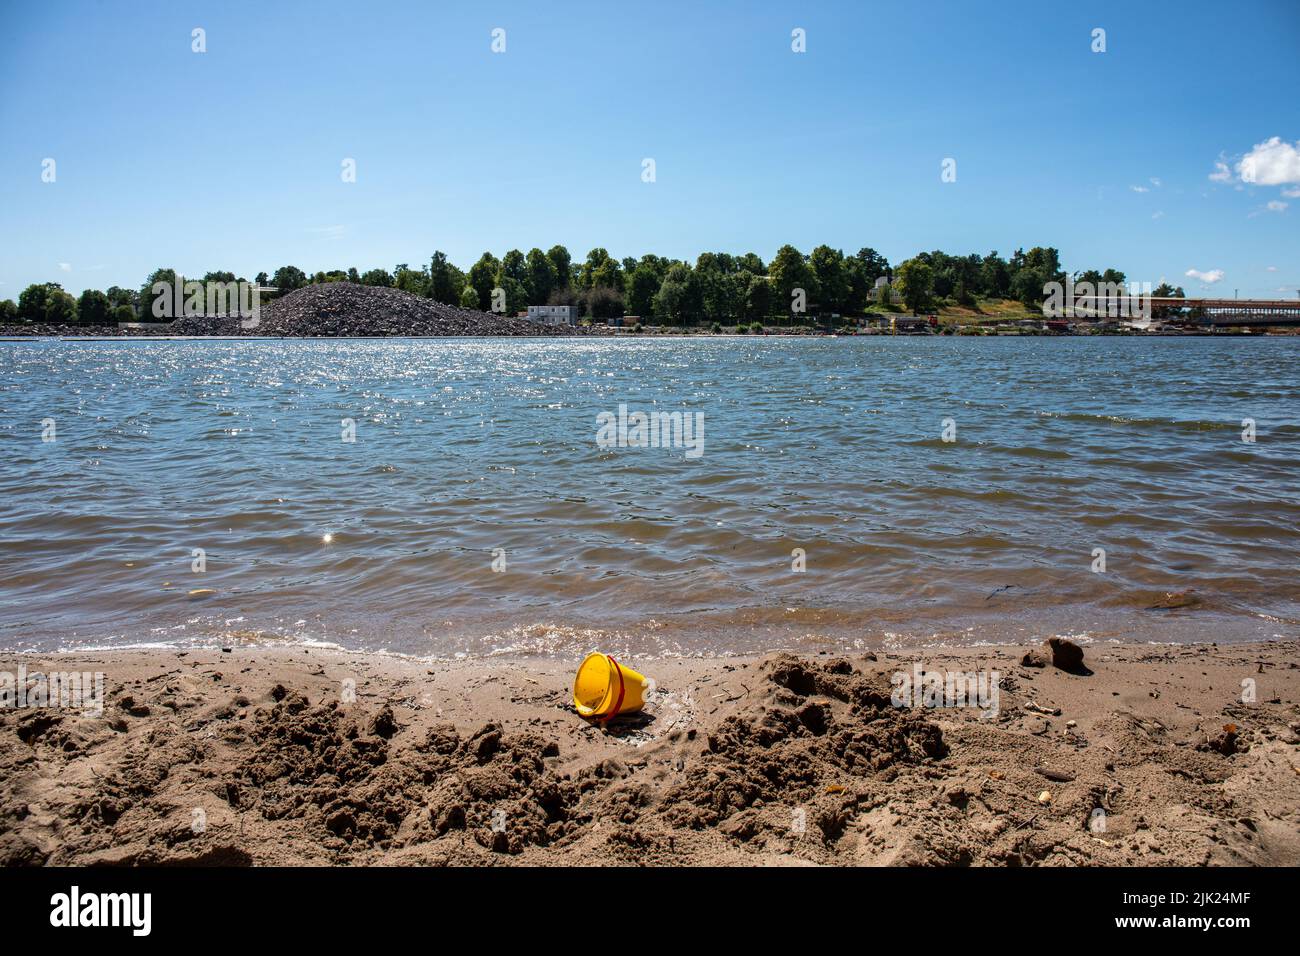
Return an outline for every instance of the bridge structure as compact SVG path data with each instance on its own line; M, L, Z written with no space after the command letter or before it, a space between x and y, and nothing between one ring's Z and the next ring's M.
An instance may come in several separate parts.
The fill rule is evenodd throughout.
M1300 300L1226 299L1159 297L1131 297L1107 298L1098 295L1076 299L1075 316L1100 320L1115 318L1132 322L1149 303L1151 317L1157 321L1209 327L1276 326L1300 326Z

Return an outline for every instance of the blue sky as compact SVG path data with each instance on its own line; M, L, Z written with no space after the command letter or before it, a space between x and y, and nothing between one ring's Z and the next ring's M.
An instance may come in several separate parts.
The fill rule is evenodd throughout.
M59 281L70 291L140 283L159 265L193 275L224 268L249 277L289 263L308 270L424 263L436 248L466 269L482 252L564 243L578 260L594 245L620 257L648 252L693 259L700 251L756 252L767 261L781 244L875 247L896 263L921 250L1010 254L1017 246L1056 245L1068 269L1119 267L1138 282L1168 278L1192 291L1295 297L1300 281L1300 4L1293 2L826 2L477 3L5 2L0 9L0 298L14 298L31 281ZM1242 182L1237 163L1257 154L1255 182ZM806 30L807 53L791 52L792 29ZM207 53L190 51L194 27L206 30ZM957 182L941 183L941 162L956 159ZM343 159L356 159L356 183L340 179ZM41 182L43 159L56 160L56 182ZM655 159L656 182L642 182L642 159ZM1106 53L1090 50L1096 27L1106 30ZM490 49L496 27L506 30L504 54Z

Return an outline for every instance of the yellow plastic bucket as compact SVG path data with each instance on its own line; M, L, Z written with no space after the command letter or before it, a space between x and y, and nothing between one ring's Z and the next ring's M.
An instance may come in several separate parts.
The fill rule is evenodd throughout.
M648 683L643 676L625 665L620 664L611 656L600 653L592 653L580 665L573 686L574 706L582 717L602 722L608 721L617 715L639 711L644 703L643 696Z

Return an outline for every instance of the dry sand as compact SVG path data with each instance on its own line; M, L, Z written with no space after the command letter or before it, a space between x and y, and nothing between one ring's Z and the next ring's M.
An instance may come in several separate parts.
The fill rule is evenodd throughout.
M534 659L443 662L310 649L120 652L4 659L0 669L104 671L108 698L102 717L64 710L0 709L0 861L9 864L536 864L1295 865L1300 862L1300 673L1297 641L1235 646L1089 645L1086 675L1021 664L1026 648L979 648L846 658L683 659L629 662L658 682L645 715L599 730L573 714L569 694L574 663ZM892 707L890 676L919 662L929 671L996 669L1002 674L999 713L983 719L978 710ZM1242 703L1242 681L1256 681L1256 702Z

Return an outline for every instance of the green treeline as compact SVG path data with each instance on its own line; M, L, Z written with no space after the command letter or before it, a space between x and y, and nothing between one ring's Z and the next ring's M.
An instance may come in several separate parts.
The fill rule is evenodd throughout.
M616 259L603 248L592 249L583 261L575 261L563 245L548 249L510 250L499 258L487 251L465 271L438 252L417 269L404 262L391 269L336 270L309 275L293 265L255 276L256 285L276 287L280 295L314 283L347 282L394 288L447 304L489 311L497 288L508 315L534 304L568 304L595 320L631 315L669 325L760 323L775 317L790 320L792 313L856 315L871 309L901 306L914 313L948 305L974 306L981 300L1017 300L1031 309L1042 305L1044 284L1067 279L1055 247L1018 250L1008 259L998 254L955 256L939 251L923 252L894 267L871 247L850 255L822 244L806 255L790 245L782 246L767 264L757 254L703 253L692 263L650 254ZM76 299L56 283L32 284L18 298L0 302L0 324L98 325L155 319L153 285L177 280L173 269L158 269L136 291L115 286L105 291L88 290ZM1124 283L1126 276L1116 269L1076 271L1073 281ZM245 282L230 272L208 272L201 281ZM1154 294L1182 295L1182 291L1163 285Z

